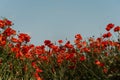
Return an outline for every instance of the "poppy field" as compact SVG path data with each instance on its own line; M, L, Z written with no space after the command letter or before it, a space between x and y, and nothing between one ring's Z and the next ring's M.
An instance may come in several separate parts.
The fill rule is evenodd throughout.
M5 18L6 19L0 19L0 80L120 80L120 26L116 26L115 24L111 23L105 26L106 32L101 35L101 36L97 38L91 37L86 40L84 40L82 36L79 33L74 36L74 42L73 44L68 40L65 41L61 40L56 41L57 45L50 40L44 40L44 44L43 45L35 46L36 45L30 43L30 39L31 39L30 35L23 33L18 32L11 27L14 25L13 22ZM112 30L117 36L115 40L113 37L113 33L111 32Z

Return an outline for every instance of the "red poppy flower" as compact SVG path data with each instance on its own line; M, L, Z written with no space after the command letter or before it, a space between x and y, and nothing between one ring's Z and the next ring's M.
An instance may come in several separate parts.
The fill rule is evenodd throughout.
M80 57L80 61L85 61L86 59L86 57L84 55Z
M59 44L63 43L63 40L58 40L58 42Z
M58 65L59 63L60 65L63 61L63 59L59 58L57 60Z
M5 20L0 20L0 28L4 28L6 26L11 26L12 25L12 21L11 21L7 19L3 19Z
M83 51L87 53L91 52L90 51L90 48L85 47L81 49L83 50Z
M11 26L12 25L12 21L8 20L9 19L4 19L5 26Z
M95 64L100 65L101 62L98 60L97 61L96 59Z
M67 41L65 45L65 47L69 48L73 48L74 47L71 43L70 45L70 41Z
M5 25L3 20L0 20L0 28L3 28Z
M83 47L86 47L87 46L87 42L85 41L83 41L82 44Z
M3 37L0 33L0 43L3 39Z
M101 42L102 40L102 38L97 38L96 40L97 42Z
M36 72L40 73L44 71L42 70L41 69L37 67L36 70Z
M9 27L2 33L5 34L7 36L15 35L16 33L16 31Z
M30 49L29 46L25 45L21 47L21 49L23 53L24 54L28 53Z
M75 37L77 39L82 40L82 36L80 34L76 34Z
M36 73L35 71L34 76L37 78L39 77L39 73L37 72ZM40 79L38 79L36 79L38 80Z
M120 26L118 26L114 28L114 32L116 32L120 31Z
M37 80L42 80L41 77L40 77L38 72L35 72L34 75L36 79Z
M114 24L111 23L107 25L106 30L109 31L114 27Z
M37 67L36 62L32 62L31 64L33 68L36 68Z
M65 57L68 61L69 60L75 57L75 53L69 53L68 54L67 53Z
M23 33L20 33L18 37L19 37L19 42L25 42L23 41L29 42L31 37L27 34Z
M109 32L105 34L103 34L103 36L104 38L108 38L112 36L113 35Z
M12 47L14 48L11 48L11 51L16 53L19 52L20 49L16 47Z
M37 67L36 72L42 73L40 72L43 72L43 70L42 70L38 68Z
M104 65L104 63L100 63L100 65L98 66L103 67Z
M37 77L37 80L43 80L39 77Z
M0 34L0 46L4 46L6 43L6 37L5 37Z
M20 51L19 50L16 54L16 58L18 58L23 57L23 53Z
M46 56L39 56L40 59L47 62L48 61L48 57Z
M96 59L95 64L101 67L105 66L104 65L104 63L103 63L98 60L97 61Z
M13 37L11 39L12 42L17 43L18 41L18 39Z
M107 67L106 69L105 67L103 70L104 73L107 73L108 71Z
M50 40L46 40L45 39L44 44L47 45L51 44L51 41Z
M107 41L102 41L101 44L102 48L103 46L105 50L105 46L106 48L109 44L109 42Z

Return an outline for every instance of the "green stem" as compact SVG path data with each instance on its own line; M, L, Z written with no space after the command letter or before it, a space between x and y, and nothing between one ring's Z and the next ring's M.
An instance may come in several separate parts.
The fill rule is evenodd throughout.
M94 76L98 79L99 79L101 78L97 76L93 71L88 68L87 69L87 65L86 67L85 65L81 63L86 69L92 73L93 73Z

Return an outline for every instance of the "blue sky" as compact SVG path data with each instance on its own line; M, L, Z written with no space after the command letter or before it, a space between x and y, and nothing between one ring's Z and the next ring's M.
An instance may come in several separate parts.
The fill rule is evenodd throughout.
M31 39L31 43L33 43L37 45L40 44L42 44L45 39L49 39L53 41L54 42L60 39L65 40L66 38L71 41L75 40L74 39L74 35L78 33L80 33L85 39L91 36L98 36L102 33L105 32L105 29L104 29L108 23L113 23L117 26L118 25L120 25L120 0L0 0L0 15L1 17L5 17L13 21L14 25L13 28L17 30L18 31L30 34L32 38Z

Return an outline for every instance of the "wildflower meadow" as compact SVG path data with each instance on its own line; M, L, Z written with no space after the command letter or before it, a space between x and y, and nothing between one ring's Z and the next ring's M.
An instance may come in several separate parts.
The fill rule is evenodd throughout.
M86 40L84 40L82 36L79 33L74 36L74 43L70 43L72 42L68 40L65 41L61 40L56 41L57 45L50 40L44 40L44 44L42 45L37 46L33 44L29 43L31 38L29 34L23 33L18 32L11 27L14 25L13 22L5 18L6 19L0 19L0 80L120 80L120 26L116 26L115 24L111 23L105 26L106 32L96 38L95 37L91 37ZM114 39L113 34L117 35L116 39ZM110 32L113 30L114 33Z

